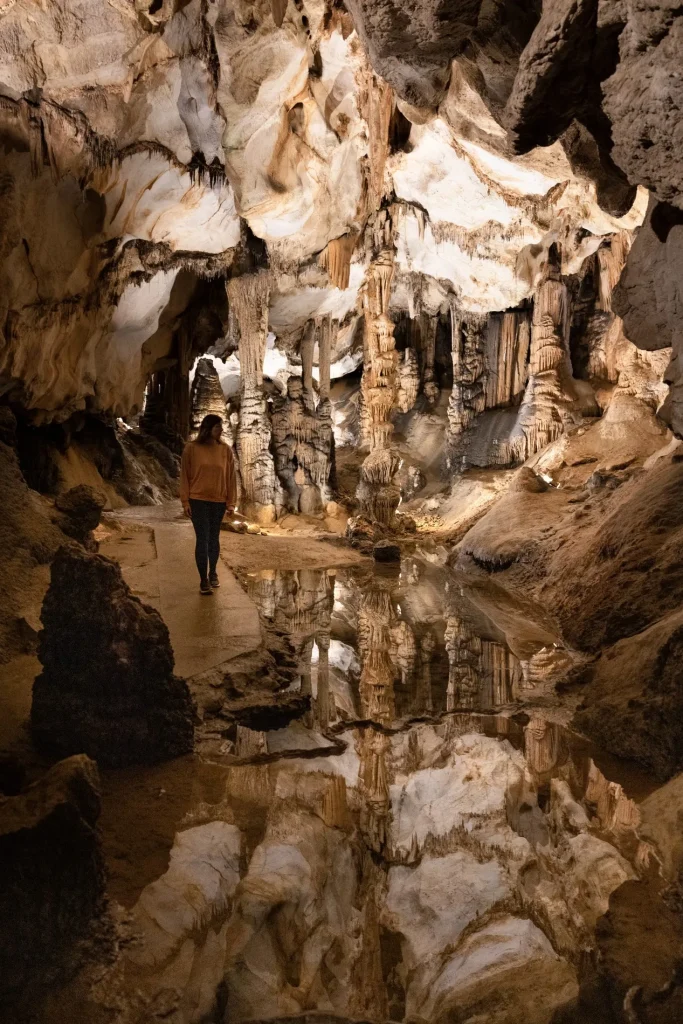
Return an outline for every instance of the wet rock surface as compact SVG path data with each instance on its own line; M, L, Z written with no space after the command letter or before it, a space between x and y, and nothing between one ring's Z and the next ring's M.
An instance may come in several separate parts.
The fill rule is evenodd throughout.
M569 715L554 690L573 654L536 637L529 625L499 629L451 574L413 556L399 570L363 565L348 570L261 570L245 575L244 584L259 608L274 662L288 671L257 692L256 677L268 675L267 664L236 663L221 679L221 707L208 716L216 739L200 740L201 756L107 777L103 827L112 895L125 904L129 941L121 951L116 972L88 991L84 1004L97 1022L99 992L114 991L133 1021L160 1014L182 1024L213 1015L234 1021L277 1020L300 1014L382 1022L465 1012L499 1022L570 1020L583 1000L595 1021L597 1008L617 999L632 971L606 955L598 983L586 968L607 941L602 915L632 915L656 857L657 839L640 833L644 812L580 738L559 723ZM670 955L657 968L668 979L675 967ZM624 910L613 900L626 883Z
M123 581L118 564L72 546L63 546L53 561L51 583L43 605L39 655L44 669L34 684L31 723L36 742L64 755L83 751L103 766L112 767L151 762L186 753L192 749L194 708L186 683L173 675L173 658L168 631L157 611L136 599Z

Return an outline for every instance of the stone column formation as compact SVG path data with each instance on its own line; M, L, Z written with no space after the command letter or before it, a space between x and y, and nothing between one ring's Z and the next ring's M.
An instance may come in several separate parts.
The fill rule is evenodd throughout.
M522 461L559 437L571 419L571 408L574 398L572 386L572 372L569 350L570 306L566 283L562 280L559 266L552 261L548 265L544 279L535 297L531 329L529 380L520 412L519 421L523 435L523 448L519 456Z
M332 448L333 444L330 393L330 352L331 330L328 322L317 329L314 321L308 321L301 343L302 377L292 376L288 379L286 395L274 398L272 424L275 455L275 469L284 490L286 504L290 511L311 514L320 512L329 499L329 483L332 467ZM317 406L313 382L313 364L316 333L320 335L319 360L321 376L320 397Z
M262 524L272 522L275 517L276 478L270 448L271 430L263 389L263 364L267 343L270 275L262 271L228 280L227 289L232 314L239 325L240 337L239 341L241 409L237 438L237 450L241 475L243 512Z
M397 353L394 346L394 325L388 315L388 311L394 268L393 249L384 248L369 268L364 295L365 326L363 375L361 382L361 445L370 449L361 469L361 479L357 493L362 511L371 518L385 525L391 525L400 499L399 490L391 483L399 465L399 458L391 444L393 429L391 414L397 404L398 392Z

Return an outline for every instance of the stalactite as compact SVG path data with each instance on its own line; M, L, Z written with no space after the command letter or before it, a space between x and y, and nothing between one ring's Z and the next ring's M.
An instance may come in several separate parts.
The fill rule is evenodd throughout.
M273 17L276 27L280 28L283 24L287 8L288 0L271 0L271 8Z
M598 287L598 296L597 309L606 312L612 312L612 293L622 274L631 245L631 237L628 232L622 231L612 237L609 244L601 246L597 251L596 256Z
M486 408L490 409L507 406L520 398L524 390L528 373L527 364L530 340L530 317L526 310L511 310L490 318L487 341L486 360L488 368L486 386Z
M389 154L389 133L394 101L393 91L389 85L369 69L364 72L364 79L359 98L361 110L368 126L369 142L368 150L369 160L368 201L368 213L378 209L385 192L384 176L386 161Z
M348 289L350 278L350 266L357 239L357 233L348 233L340 237L331 240L319 255L319 265L326 270L332 284L340 290Z
M270 289L270 276L266 271L229 279L227 289L232 314L239 326L239 342L241 405L237 441L237 446L246 514L261 522L271 522L275 516L276 480L270 449L271 430L263 390L263 361L265 356L268 327L268 312Z

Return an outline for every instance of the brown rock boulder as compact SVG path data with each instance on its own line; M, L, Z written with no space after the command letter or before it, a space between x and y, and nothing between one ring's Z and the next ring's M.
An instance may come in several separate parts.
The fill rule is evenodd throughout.
M103 915L105 904L105 871L96 828L100 810L98 767L87 757L82 755L61 762L52 767L42 779L17 796L0 799L0 1019L10 1020L2 1014L2 1006L28 995L32 986L53 983L78 967L95 921Z
M168 631L157 611L134 598L114 561L70 545L59 549L53 565L51 583L40 615L44 628L40 636L38 653L44 670L34 683L32 713L33 736L42 745L62 755L84 752L108 768L160 761L192 751L194 707L186 682L173 675L174 661Z
M102 512L106 503L106 497L100 492L88 485L82 484L69 489L55 500L55 507L61 514L57 523L64 533L83 544L87 549L92 551L96 550L96 543L91 533L99 525Z

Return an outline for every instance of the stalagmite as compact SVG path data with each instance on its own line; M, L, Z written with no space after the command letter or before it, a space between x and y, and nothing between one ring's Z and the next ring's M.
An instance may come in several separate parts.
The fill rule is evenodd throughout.
M415 404L419 393L420 379L416 353L413 348L406 348L399 365L398 376L398 385L396 403L399 411L405 413L411 410Z
M196 436L203 418L210 414L218 415L226 426L227 414L226 401L215 365L211 359L203 358L198 361L195 371L191 394L191 436Z
M330 384L332 338L338 331L338 321L331 321L329 316L322 319L318 326L318 348L319 354L318 358L319 374L319 392L321 401L330 398Z
M329 499L329 484L332 467L332 453L333 441L330 398L323 398L315 408L312 384L307 390L301 377L292 376L287 380L287 394L273 399L272 430L276 473L284 490L287 508L293 512L317 513ZM311 375L312 357L312 341L311 337L307 373Z
M263 523L272 522L275 516L276 478L270 448L271 430L263 390L263 361L265 356L268 327L268 306L270 290L270 275L264 271L229 279L227 286L231 314L239 326L239 341L241 406L237 440L237 449L240 467L245 514Z
M312 408L314 403L313 384L313 360L316 330L314 321L309 320L305 327L300 347L300 352L302 364L302 377L305 401L309 402Z
M448 464L453 467L457 466L461 449L461 435L470 427L476 416L484 410L486 403L486 381L485 338L486 318L472 315L462 316L452 303L451 312L453 378L453 386L448 408Z
M530 376L520 412L519 421L524 438L524 448L519 457L523 460L557 438L571 420L571 408L574 397L571 388L572 372L569 349L570 302L566 285L562 279L557 254L552 246L544 279L535 297L531 329L529 372Z
M616 234L612 237L608 245L601 245L596 254L598 277L598 298L597 309L607 312L612 312L612 293L622 274L631 245L630 233L624 231Z
M384 248L369 268L364 295L365 326L363 375L361 382L361 441L370 451L361 469L361 480L357 493L363 511L373 519L386 525L391 524L400 499L400 491L391 483L400 463L398 457L391 445L393 426L390 416L397 403L397 366L398 356L394 344L394 325L387 313L394 268L393 250Z
M430 405L434 405L438 400L440 392L435 373L435 360L436 334L438 318L422 313L419 319L420 329L420 347L422 370L422 389L425 397Z

